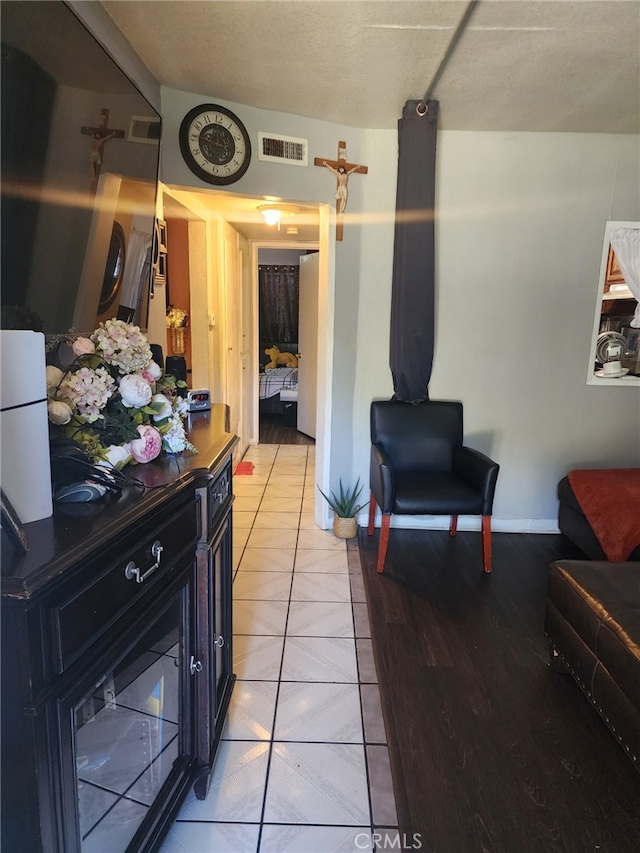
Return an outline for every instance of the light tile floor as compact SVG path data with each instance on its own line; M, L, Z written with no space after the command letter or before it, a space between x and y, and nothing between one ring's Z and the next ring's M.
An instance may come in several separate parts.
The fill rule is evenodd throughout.
M252 475L234 475L234 668L237 678L207 800L199 801L190 793L162 848L162 853L352 853L375 850L380 829L395 830L397 823L386 743L357 546L315 526L312 513L315 496L314 447L299 445L260 445L249 449L243 460L254 462Z

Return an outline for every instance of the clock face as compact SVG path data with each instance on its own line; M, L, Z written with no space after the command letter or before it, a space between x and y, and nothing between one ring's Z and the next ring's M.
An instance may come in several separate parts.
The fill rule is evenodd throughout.
M251 147L248 134L240 119L224 107L212 104L205 104L194 108L185 116L181 124L179 138L181 151L187 165L196 176L209 183L221 185L233 183L245 173L249 165L251 156Z

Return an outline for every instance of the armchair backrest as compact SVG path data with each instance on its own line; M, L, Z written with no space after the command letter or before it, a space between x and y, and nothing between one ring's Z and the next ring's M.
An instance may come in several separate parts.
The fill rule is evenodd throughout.
M449 471L452 467L453 448L463 443L463 403L451 401L426 401L416 405L394 400L372 401L370 412L371 442L382 447L393 468L399 470L420 470Z

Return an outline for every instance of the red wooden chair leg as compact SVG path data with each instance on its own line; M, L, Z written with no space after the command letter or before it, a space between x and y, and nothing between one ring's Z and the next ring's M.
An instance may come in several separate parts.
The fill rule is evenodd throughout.
M487 515L482 517L482 537L483 557L484 573L492 573L491 533L491 516Z
M455 537L457 532L457 528L458 516L456 515L451 515L450 526L449 532L451 537Z
M370 537L374 534L375 524L376 502L372 491L370 495L369 513L367 533Z
M377 566L377 572L379 573L383 572L388 543L389 536L390 522L391 514L383 514L381 523L379 544Z

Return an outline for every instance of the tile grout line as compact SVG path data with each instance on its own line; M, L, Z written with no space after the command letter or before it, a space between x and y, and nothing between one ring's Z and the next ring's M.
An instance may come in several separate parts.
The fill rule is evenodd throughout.
M265 778L263 798L258 831L257 846L256 850L259 851L262 845L262 838L265 821L266 806L274 744L276 723L282 678L283 665L288 623L291 605L291 597L295 567L295 559L297 551L297 542L298 538L296 535L296 544L289 588L289 597L284 625L282 648L275 698L273 716L269 741L269 748ZM259 506L260 507L270 480L271 476L279 450L277 450ZM299 534L300 515L298 525L298 536ZM302 502L301 501L300 514L302 510Z

